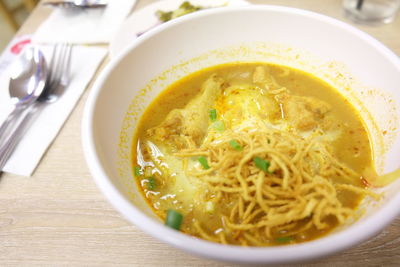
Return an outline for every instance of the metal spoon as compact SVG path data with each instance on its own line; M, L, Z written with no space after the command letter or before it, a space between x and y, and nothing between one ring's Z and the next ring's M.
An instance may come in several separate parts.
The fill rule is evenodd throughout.
M9 83L9 92L11 100L14 104L14 108L0 127L0 143L10 134L14 125L18 120L20 116L28 106L38 99L38 98L42 93L45 86L48 71L43 53L38 48L32 47L27 47L22 53L18 60L11 66L11 75Z
M21 119L20 119L7 139L0 144L0 172L1 172L17 145L29 127L33 119L37 117L42 109L48 104L54 103L59 99L70 80L70 72L72 49L72 44L57 44L54 48L50 64L48 68L48 73L46 81L46 85L40 96L27 107Z

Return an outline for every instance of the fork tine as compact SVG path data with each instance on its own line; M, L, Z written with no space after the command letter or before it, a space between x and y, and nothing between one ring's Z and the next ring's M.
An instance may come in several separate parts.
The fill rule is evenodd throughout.
M58 60L56 60L58 48L59 44L56 44L53 49L50 63L49 68L50 71L49 72L48 82L51 84L54 78L54 71L52 70L55 70L56 64L55 62Z
M53 56L51 60L50 74L49 83L49 88L53 88L55 83L57 83L58 78L59 80L60 71L59 73L60 65L60 60L62 53L63 44L56 44L53 50Z
M65 57L61 81L62 85L65 85L69 83L71 71L71 66L72 49L72 45L68 43L67 42L66 47Z
M69 79L70 65L72 46L72 45L64 43L56 45L55 49L54 62L54 68L50 70L53 73L52 78L49 83L50 89L52 91L54 91L58 89L60 85L65 85L67 84Z
M54 71L53 88L57 87L61 78L64 61L64 52L65 44L63 43L61 44L59 44L57 51L55 61L56 59L56 65Z

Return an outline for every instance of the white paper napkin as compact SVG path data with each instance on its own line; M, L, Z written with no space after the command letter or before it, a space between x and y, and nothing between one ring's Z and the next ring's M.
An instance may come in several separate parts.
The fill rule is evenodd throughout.
M68 42L78 44L92 44L107 43L111 40L123 21L130 12L135 4L137 0L109 0L107 7L103 9L99 8L81 10L69 9L55 9L46 21L43 22L36 32L32 40L36 43L47 43Z
M25 176L30 176L33 172L47 149L54 139L71 112L107 53L107 49L98 47L74 46L72 53L71 64L71 80L64 93L58 101L47 106L42 110L36 119L20 142L5 166L4 171ZM10 67L0 75L0 123L2 123L13 107L10 101L8 89L9 77L9 73ZM47 61L50 61L52 46L44 46L40 47L45 55Z

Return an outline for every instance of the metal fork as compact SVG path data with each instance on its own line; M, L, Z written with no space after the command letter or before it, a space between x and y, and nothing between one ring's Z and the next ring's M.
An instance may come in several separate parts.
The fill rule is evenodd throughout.
M44 107L48 104L56 102L59 99L70 80L70 71L72 48L71 44L64 43L60 44L56 44L53 50L49 70L49 74L45 89L38 99L31 106L25 113L12 134L0 147L0 170L2 170L24 134L25 134L31 123L33 118L37 116Z
M70 9L81 9L100 8L104 8L108 5L108 0L66 0L62 1L54 1L44 2L43 5L48 6L59 8Z

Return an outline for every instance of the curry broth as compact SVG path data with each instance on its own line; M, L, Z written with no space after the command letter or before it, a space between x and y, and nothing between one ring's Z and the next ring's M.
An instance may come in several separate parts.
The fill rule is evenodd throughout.
M289 89L293 95L315 97L331 105L332 109L334 128L341 129L342 133L332 144L334 148L334 155L356 172L361 173L367 167L372 165L372 153L367 131L360 116L352 105L329 84L305 72L284 66L255 62L257 63L236 63L220 65L201 70L187 76L170 85L154 99L145 111L138 124L133 143L132 156L134 160L133 165L138 167L137 155L137 149L140 149L140 141L146 140L146 131L162 122L170 111L177 108L183 108L194 96L200 92L201 84L212 74L216 74L229 81L252 83L251 79L241 73L249 73L257 66L261 65L266 67L279 84ZM174 177L160 177L157 172L151 172L136 178L144 196L156 214L164 220L166 210L171 208L180 211L184 216L181 231L197 236L196 232L191 225L198 220L203 224L209 235L217 234L222 229L224 222L221 216L235 204L235 199L226 199L221 205L217 206L212 214L196 209L196 205L185 203L174 196L180 192L170 192L169 182L174 183ZM328 229L318 230L313 228L303 233L292 242L301 242L317 238L330 232L337 224L336 219L332 218L326 222L330 225ZM339 191L339 198L344 206L355 209L362 198L358 195L347 191L343 192ZM362 177L350 183L365 188ZM280 245L286 243L277 240L262 240L267 241L272 245ZM228 243L241 245L235 241L234 232ZM158 187L149 189L149 183L156 183ZM149 182L148 176L154 177L155 182ZM284 233L274 233L278 236ZM340 176L335 179L341 180Z

